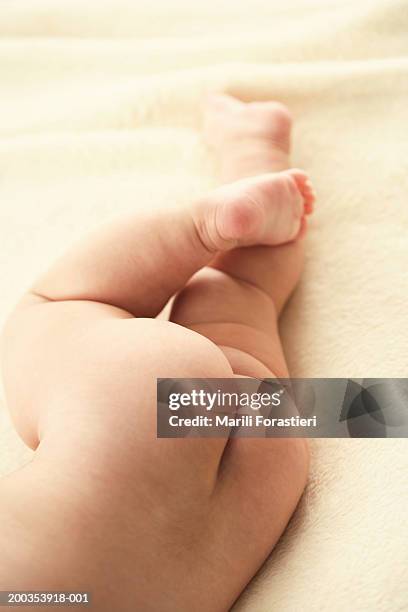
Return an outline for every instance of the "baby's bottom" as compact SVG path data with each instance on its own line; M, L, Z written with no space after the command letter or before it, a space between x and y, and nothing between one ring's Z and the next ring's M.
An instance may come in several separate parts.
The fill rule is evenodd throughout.
M277 317L299 278L302 262L302 240L279 247L260 246L236 249L220 255L190 279L173 304L171 323L153 319L173 290L182 287L190 275L187 269L170 271L157 288L150 276L135 278L150 262L133 260L123 236L125 259L132 272L126 272L118 245L115 258L108 252L106 262L114 262L111 276L98 251L98 257L76 255L37 285L10 320L3 344L6 392L19 433L36 451L32 463L1 481L0 542L4 564L0 569L1 589L93 591L95 610L191 611L227 610L268 555L284 529L304 488L307 471L307 450L302 440L293 439L171 440L155 438L155 377L284 376L288 374L277 330ZM233 106L235 101L219 98L211 102L207 135L219 156L224 181L288 167L289 122L283 110L275 105ZM207 263L208 253L192 263L191 273ZM221 145L215 140L222 128L226 130ZM162 244L164 261L171 255Z

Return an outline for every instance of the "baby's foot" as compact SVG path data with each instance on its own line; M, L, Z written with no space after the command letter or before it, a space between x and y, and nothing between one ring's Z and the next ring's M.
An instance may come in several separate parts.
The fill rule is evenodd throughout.
M221 167L221 177L223 181L230 182L238 178L259 174L266 172L283 170L289 167L290 138L292 119L289 110L281 103L276 101L244 103L237 99L225 94L213 94L207 98L204 116L204 140L216 157L217 165Z
M305 216L312 212L314 200L314 191L307 174L301 170L293 169L275 173L265 174L255 177L241 180L217 189L201 202L196 219L199 234L207 248L215 252L241 246L266 245L273 246L291 241L300 236L305 223Z

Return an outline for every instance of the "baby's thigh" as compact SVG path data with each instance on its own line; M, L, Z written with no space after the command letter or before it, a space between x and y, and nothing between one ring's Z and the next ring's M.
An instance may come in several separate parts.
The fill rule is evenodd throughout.
M100 413L98 417L117 419L121 415L141 419L149 418L156 403L156 386L158 378L206 378L229 377L232 373L228 360L216 344L198 333L174 323L154 319L109 317L90 311L75 322L76 329L67 334L64 327L65 319L57 321L63 330L59 336L54 332L50 349L55 353L54 361L58 367L49 368L49 384L55 391L52 397L52 404L47 407L49 413L55 413L63 419L71 414L73 419L82 418L90 412ZM66 406L69 401L69 410L58 411L56 405ZM63 316L72 318L73 314L69 309ZM112 406L112 410L108 412L108 406Z
M70 447L69 461L76 463L84 462L105 479L111 474L119 485L120 480L137 491L138 478L169 483L174 481L175 475L188 481L199 483L202 474L203 487L212 482L226 440L201 440L157 439L157 378L227 378L232 376L232 370L226 357L216 345L200 334L169 322L149 319L105 319L91 325L80 347L76 342L75 351L68 359L64 355L64 362L71 365L64 370L64 378L53 398L57 398L47 410L42 448L44 452L48 447L58 457L62 448ZM76 456L76 450L79 446L83 449L80 456Z

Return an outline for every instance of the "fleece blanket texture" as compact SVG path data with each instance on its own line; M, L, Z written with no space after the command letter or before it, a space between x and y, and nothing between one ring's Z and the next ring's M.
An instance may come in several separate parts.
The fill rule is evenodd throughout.
M302 282L286 310L280 327L292 375L314 377L408 376L407 300L408 296L408 6L405 0L260 0L201 2L186 0L100 0L2 0L0 10L0 325L22 291L67 245L100 222L130 209L158 206L188 199L215 183L213 167L200 138L201 102L207 91L226 91L246 100L277 99L289 105L295 117L293 163L310 171L318 192L317 208L307 240L307 260ZM293 520L271 557L234 607L237 612L400 611L408 609L408 476L407 447L404 440L322 440L313 442L310 482ZM3 401L0 411L0 471L2 475L24 464L31 456L12 430Z

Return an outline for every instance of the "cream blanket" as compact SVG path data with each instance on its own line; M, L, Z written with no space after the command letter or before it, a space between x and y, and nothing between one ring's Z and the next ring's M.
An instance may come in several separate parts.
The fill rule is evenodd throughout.
M407 298L408 294L408 125L408 9L406 0L220 0L200 3L189 0L88 0L2 0L0 7L0 324L22 290L66 245L89 228L120 211L188 198L213 182L211 165L200 141L200 102L206 91L225 90L246 100L275 98L288 104L295 115L294 163L309 170L318 190L318 203L307 244L308 258L303 280L284 316L282 331L292 374L300 376L408 376ZM237 604L237 612L394 611L408 609L407 447L404 440L324 440L314 442L310 483L295 517L268 563ZM16 437L2 407L0 426L0 469L3 474L24 462L30 455Z

